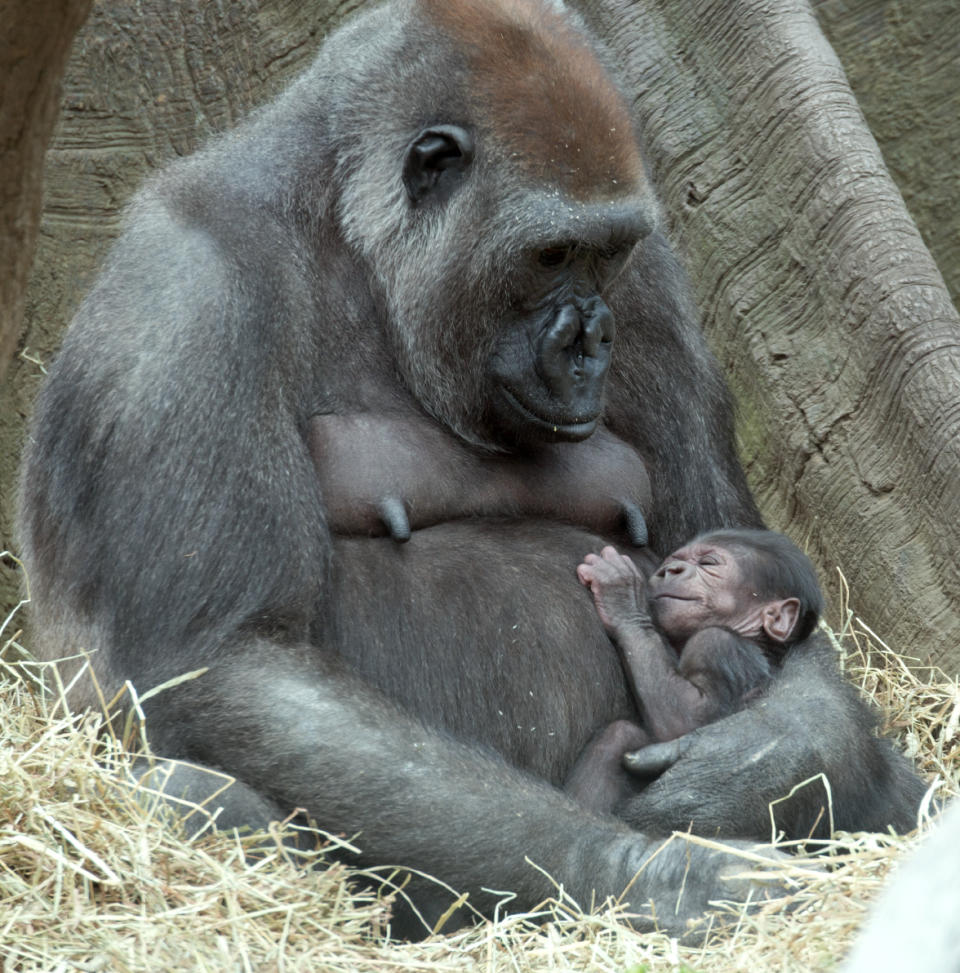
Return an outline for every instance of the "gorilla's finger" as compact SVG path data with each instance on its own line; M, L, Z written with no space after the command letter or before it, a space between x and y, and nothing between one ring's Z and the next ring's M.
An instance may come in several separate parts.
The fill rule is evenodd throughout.
M625 753L622 762L625 769L635 776L644 777L654 777L658 776L671 767L686 751L690 745L690 736L682 736L668 742L653 744L637 751Z

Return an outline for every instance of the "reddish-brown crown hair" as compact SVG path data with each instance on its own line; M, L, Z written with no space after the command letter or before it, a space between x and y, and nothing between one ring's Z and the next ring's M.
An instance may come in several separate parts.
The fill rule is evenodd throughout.
M536 0L421 0L426 13L464 50L471 76L473 94L495 136L515 154L518 163L538 179L554 182L575 198L621 196L643 178L643 169L628 109L588 42L557 12Z

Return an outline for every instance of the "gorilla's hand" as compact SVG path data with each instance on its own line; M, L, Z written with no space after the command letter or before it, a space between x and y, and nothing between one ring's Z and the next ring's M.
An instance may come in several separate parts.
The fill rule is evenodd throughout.
M864 731L869 720L851 688L842 686L833 667L830 646L817 635L789 652L780 671L763 696L741 711L665 744L654 745L625 759L623 766L638 777L660 775L640 792L624 800L615 813L643 832L664 834L676 830L728 837L764 839L776 829L793 838L828 835L832 823L838 827L870 787L872 760L871 737ZM850 753L862 759L862 768L851 766Z
M791 823L788 832L805 834L824 813L827 799L820 774L825 768L808 745L809 728L784 717L764 700L755 706L666 743L655 744L624 756L623 767L638 778L656 777L644 789L624 800L614 813L645 833L663 834L691 829L698 834L757 839L771 834L771 804L787 796L793 785L811 779L804 791L802 822ZM796 801L792 801L788 810L796 811Z
M788 892L784 872L775 865L789 858L767 846L737 841L704 845L682 834L676 834L649 852L636 883L642 888L662 890L663 894L652 896L643 904L633 897L635 891L629 888L622 899L630 903L631 923L639 929L657 928L692 944L701 940L716 918L707 916L721 901L741 905L747 902L758 903L784 897Z
M763 839L778 831L793 839L828 837L831 830L884 830L889 826L905 831L914 826L924 786L908 764L869 731L873 720L853 688L836 673L832 646L818 633L788 653L778 674L763 695L741 711L667 743L656 744L624 757L623 767L637 779L638 792L620 802L614 813L648 835L692 828L698 834Z
M590 588L600 618L606 630L614 637L626 628L632 632L638 622L646 628L650 625L647 609L647 583L645 577L629 557L620 553L611 546L605 546L599 555L588 553L577 569L577 575L582 584Z

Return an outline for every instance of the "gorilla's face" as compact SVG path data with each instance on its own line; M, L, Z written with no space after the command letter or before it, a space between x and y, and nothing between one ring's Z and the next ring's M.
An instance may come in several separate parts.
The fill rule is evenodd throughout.
M656 212L627 101L613 83L592 42L561 4L422 1L414 7L418 34L416 86L397 84L395 63L385 56L383 74L356 92L361 104L378 104L376 128L363 128L342 143L340 172L346 177L339 209L347 241L362 255L399 373L414 398L430 414L464 440L486 448L507 449L550 440L579 441L591 435L602 414L616 326L604 295L636 244L652 230Z
M553 440L579 441L591 435L601 417L616 328L604 294L637 243L653 229L655 209L626 100L613 84L592 45L562 8L537 4L451 4L426 0L416 9L430 13L419 27L426 41L416 55L431 83L418 85L414 98L386 74L374 91L393 100L382 114L390 123L351 142L344 157L346 238L362 252L386 314L385 324L400 375L421 406L464 440L496 450Z
M408 387L424 408L465 440L489 447L507 449L536 442L585 439L595 430L604 406L604 388L614 343L615 323L604 296L637 244L653 227L653 205L643 181L628 184L619 194L582 199L570 195L561 185L540 184L470 129L440 123L419 132L406 151L402 175L409 207L402 229L383 241L381 271L386 288L396 359Z
M609 213L576 237L561 235L527 248L520 259L527 265L512 278L526 282L526 289L506 310L486 366L487 418L501 439L508 441L581 440L593 433L603 409L605 381L613 350L616 325L603 295L647 228L641 213L620 213L615 220Z

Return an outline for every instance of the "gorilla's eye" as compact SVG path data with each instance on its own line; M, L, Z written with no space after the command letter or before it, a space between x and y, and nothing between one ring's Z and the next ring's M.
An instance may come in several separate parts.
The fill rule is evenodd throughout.
M542 249L538 255L538 261L541 266L549 268L554 268L562 266L566 261L570 254L570 248L561 246Z

